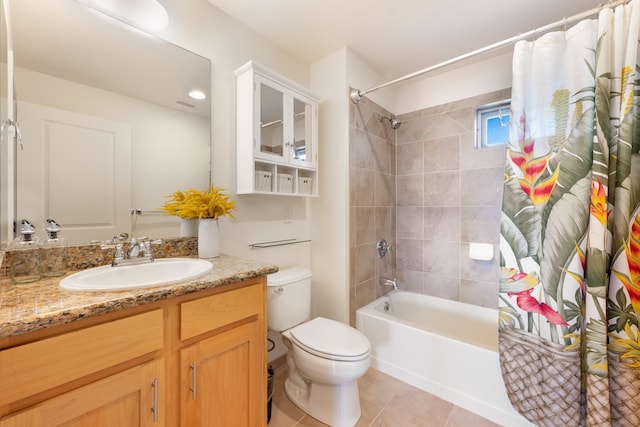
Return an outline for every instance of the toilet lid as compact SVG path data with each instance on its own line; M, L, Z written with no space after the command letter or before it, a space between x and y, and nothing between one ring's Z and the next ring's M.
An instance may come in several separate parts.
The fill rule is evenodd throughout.
M345 324L329 319L319 317L302 324L290 330L290 335L295 342L302 348L311 353L324 358L336 360L359 360L367 356L370 350L370 344L367 338L359 331Z

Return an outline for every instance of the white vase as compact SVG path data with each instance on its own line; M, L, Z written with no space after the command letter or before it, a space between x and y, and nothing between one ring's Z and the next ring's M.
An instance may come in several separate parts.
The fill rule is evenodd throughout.
M220 240L219 224L218 219L208 218L201 218L198 223L198 254L199 258L210 258L219 256Z
M180 224L180 237L198 237L198 218L193 219L181 219Z

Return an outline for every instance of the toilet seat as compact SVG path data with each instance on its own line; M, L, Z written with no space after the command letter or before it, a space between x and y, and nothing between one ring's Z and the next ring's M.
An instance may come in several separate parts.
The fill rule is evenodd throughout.
M367 358L370 352L370 345L368 339L359 331L345 324L332 320L320 317L316 318L293 328L289 331L289 336L294 343L302 349L316 356L326 359L341 361L358 361Z

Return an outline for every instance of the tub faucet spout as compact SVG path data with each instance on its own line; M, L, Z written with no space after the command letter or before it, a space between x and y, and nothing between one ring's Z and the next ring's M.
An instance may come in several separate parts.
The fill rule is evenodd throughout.
M381 276L379 279L379 283L382 285L388 286L392 286L394 290L397 290L398 289L397 282L396 278L390 279L386 278Z

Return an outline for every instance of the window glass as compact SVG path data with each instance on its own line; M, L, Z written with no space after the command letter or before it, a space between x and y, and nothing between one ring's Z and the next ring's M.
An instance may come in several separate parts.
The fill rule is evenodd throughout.
M487 148L507 144L509 137L510 113L510 100L506 100L483 105L475 107L475 148Z

